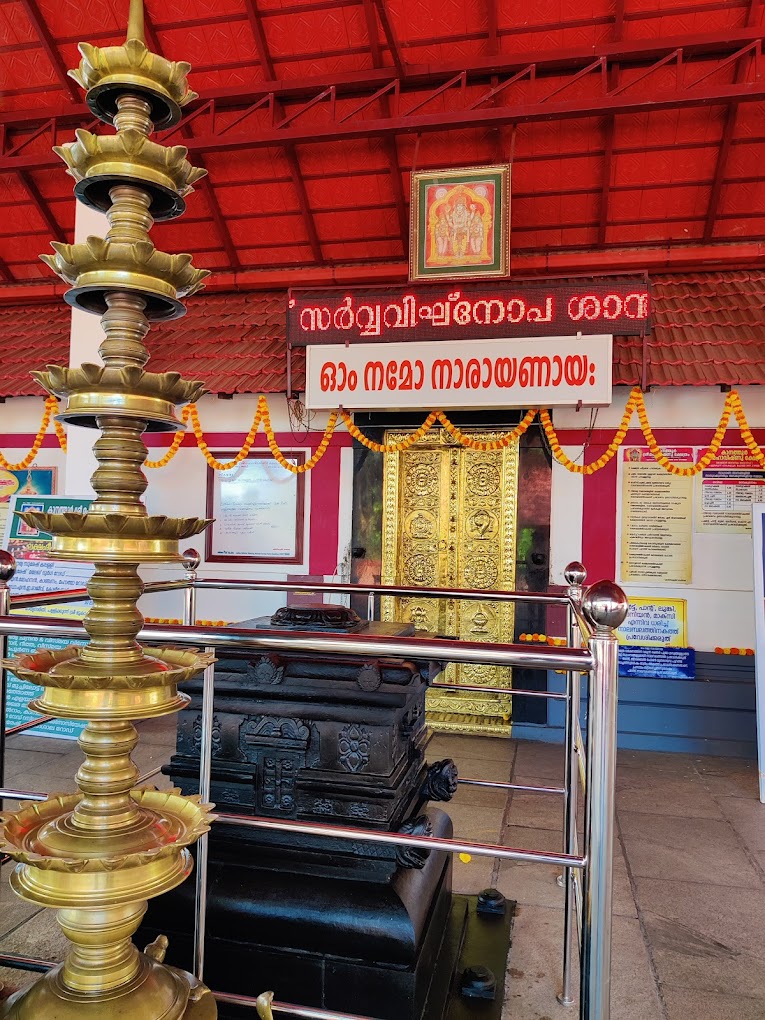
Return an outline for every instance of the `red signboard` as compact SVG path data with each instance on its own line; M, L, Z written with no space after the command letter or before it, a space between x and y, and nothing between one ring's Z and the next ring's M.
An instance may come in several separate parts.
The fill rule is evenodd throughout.
M474 284L447 283L436 285L367 289L290 291L287 318L287 340L294 346L337 343L482 339L587 334L640 335L650 328L650 291L645 280L615 278L607 281L575 280L515 283L508 281Z

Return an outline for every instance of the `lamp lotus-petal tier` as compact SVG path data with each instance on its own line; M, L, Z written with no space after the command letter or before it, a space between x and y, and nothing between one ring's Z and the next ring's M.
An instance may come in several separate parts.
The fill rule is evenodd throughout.
M152 106L151 118L157 131L177 123L181 115L181 108L199 97L188 87L187 76L192 67L186 62L172 62L148 49L144 40L144 20L142 4L132 3L126 40L122 45L102 48L85 43L78 46L82 58L79 68L68 73L87 91L87 102L93 113L102 120L112 124L117 111L116 98L128 90L143 95Z
M201 381L183 379L178 372L154 373L132 366L118 368L89 364L84 364L76 368L48 366L46 371L32 372L32 376L50 393L67 398L67 407L56 417L63 422L72 422L89 427L96 427L96 416L118 409L125 415L148 422L147 431L176 431L183 428L174 411L175 406L197 401L207 390Z
M105 212L112 206L109 191L115 184L140 181L152 195L150 213L156 221L180 216L185 210L184 197L193 191L193 184L206 175L207 171L193 166L186 158L189 150L183 146L166 147L150 140L141 131L134 129L125 130L116 135L96 135L83 129L75 131L77 141L53 148L68 166L68 173L78 182L75 191L78 198L86 204Z
M196 269L191 265L192 257L187 254L168 254L160 251L148 240L129 243L111 241L107 238L89 237L85 243L71 244L51 242L56 255L41 255L41 259L72 288L64 295L67 302L89 312L100 314L107 312L106 294L112 291L126 290L139 293L146 301L146 314L149 319L170 319L183 315L185 310L179 299L193 294L202 288L204 280L210 275L210 271Z
M83 649L73 645L62 649L39 649L32 653L22 653L2 661L4 667L12 672L20 679L46 688L91 690L114 689L138 690L148 687L176 686L191 679L215 660L212 654L183 649L144 646L141 664L146 667L141 671L101 672L94 669L94 664L80 658Z

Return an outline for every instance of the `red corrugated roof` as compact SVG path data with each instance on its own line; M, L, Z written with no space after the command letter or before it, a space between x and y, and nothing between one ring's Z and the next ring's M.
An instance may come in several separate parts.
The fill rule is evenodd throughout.
M614 380L618 384L652 386L765 385L765 274L758 272L735 271L726 273L690 274L652 277L653 330L645 339L631 338L615 341Z
M653 331L644 339L618 336L614 342L614 383L618 385L684 386L765 384L765 273L737 271L652 277ZM187 378L202 379L212 393L286 392L286 292L251 292L210 295L193 298L184 318L155 326L148 335L152 371L179 371ZM68 363L70 309L63 302L26 307L0 307L0 343L4 352L0 365L0 396L9 397L42 393L28 372L49 362ZM293 355L293 388L300 391L304 384L304 362L299 350Z

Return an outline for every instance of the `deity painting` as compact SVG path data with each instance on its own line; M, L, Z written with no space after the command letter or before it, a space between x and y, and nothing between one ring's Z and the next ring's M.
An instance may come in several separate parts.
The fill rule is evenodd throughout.
M412 174L412 214L410 248L410 279L506 276L508 270L509 202L509 166L496 166Z

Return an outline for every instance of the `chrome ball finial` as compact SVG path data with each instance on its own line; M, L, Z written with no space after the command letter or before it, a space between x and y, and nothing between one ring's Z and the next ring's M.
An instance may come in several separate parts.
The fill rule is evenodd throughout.
M183 551L182 558L184 569L189 572L196 571L201 563L201 555L196 549L190 548Z
M629 603L627 597L620 587L610 580L602 580L595 583L586 590L582 602L582 610L587 620L599 631L617 629L625 620L629 607Z
M0 550L0 584L7 584L13 577L16 571L16 560L12 554L4 550Z
M586 580L587 574L586 569L580 561L571 561L564 570L564 577L568 586L582 586Z

